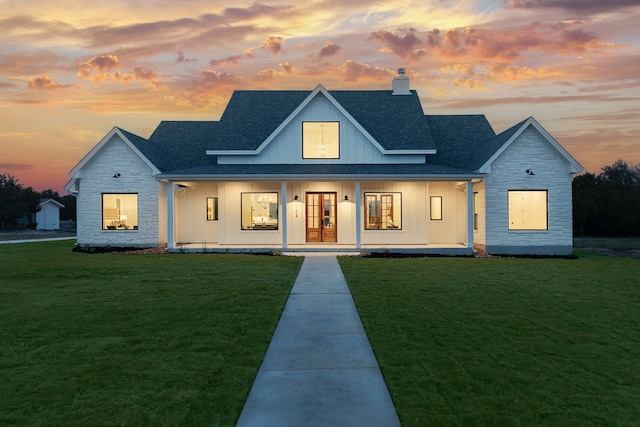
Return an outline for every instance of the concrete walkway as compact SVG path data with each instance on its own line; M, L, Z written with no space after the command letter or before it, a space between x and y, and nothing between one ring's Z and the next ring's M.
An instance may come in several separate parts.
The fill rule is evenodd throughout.
M336 257L327 255L306 257L292 290L263 362L259 370L237 425L243 427L286 426L400 426L400 423Z
M5 240L0 240L0 244L6 244L27 243L40 242L53 241L70 240L78 238L75 236L69 236L71 237L49 238L43 238L27 239Z

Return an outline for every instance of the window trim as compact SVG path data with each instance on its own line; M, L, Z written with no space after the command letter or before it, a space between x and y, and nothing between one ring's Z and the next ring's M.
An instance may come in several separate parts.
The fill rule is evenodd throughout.
M280 216L279 193L276 191L250 191L248 192L241 192L241 198L240 203L241 207L240 212L240 227L241 231L278 231L280 227ZM274 203L276 207L276 224L274 228L269 227L269 228L264 227L255 228L255 225L245 228L242 221L244 209L243 204L244 195L248 194L265 195L275 195L275 202L273 203L269 203L269 209ZM252 224L253 222L253 214L252 216Z
M101 226L101 231L115 231L119 232L124 231L137 231L139 228L140 206L139 205L139 193L135 192L125 193L127 192L102 192L100 197L101 201L101 214L100 218ZM137 213L137 217L136 219L138 224L130 227L117 228L117 226L110 228L110 226L106 225L105 214L105 205L104 196L107 195L115 195L130 196L135 195L137 208L136 209ZM120 219L117 220L119 223Z
M545 232L549 230L549 189L507 189L507 224L509 232ZM510 193L512 192L524 193L531 192L540 192L545 193L545 228L511 228L511 209L509 201L510 201Z
M302 139L301 137L302 153L302 159L307 160L339 160L341 155L341 124L339 120L335 120L319 121L307 120L309 121L302 121L301 127ZM337 157L313 157L305 155L305 124L333 124L333 123L337 124Z
M207 197L206 198L206 220L209 222L218 221L219 219L219 210L218 197L216 196L209 196ZM212 212L209 212L209 201L212 200L213 202Z
M443 221L443 196L430 196L429 208L430 214L430 221ZM434 202L439 199L439 205L435 206L435 210L437 211L438 215L434 215Z
M402 220L402 192L364 192L364 229L367 231L393 231L402 230L403 221ZM390 210L391 214L387 216L392 220L392 226L383 228L382 214L383 204L383 200L386 198L390 198L391 202ZM370 216L370 211L368 199L369 196L376 196L375 205L376 212L374 216L376 219L375 223L378 224L378 227L369 227L368 224L372 223L368 220ZM399 216L400 227L393 224L394 222L398 222L396 217ZM394 201L397 194L399 201L396 205Z

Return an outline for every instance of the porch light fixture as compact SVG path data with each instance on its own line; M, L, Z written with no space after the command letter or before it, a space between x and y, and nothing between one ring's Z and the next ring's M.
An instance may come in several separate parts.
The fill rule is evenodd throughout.
M299 196L297 195L295 195L294 198L295 201L299 200Z
M112 178L119 178L121 176L119 172L116 172L113 176Z
M345 201L348 201L349 199L348 195L345 195L344 198Z

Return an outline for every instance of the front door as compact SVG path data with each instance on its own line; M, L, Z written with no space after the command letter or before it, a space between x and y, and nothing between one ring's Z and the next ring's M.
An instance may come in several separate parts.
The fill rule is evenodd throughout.
M336 193L306 193L306 242L337 242Z

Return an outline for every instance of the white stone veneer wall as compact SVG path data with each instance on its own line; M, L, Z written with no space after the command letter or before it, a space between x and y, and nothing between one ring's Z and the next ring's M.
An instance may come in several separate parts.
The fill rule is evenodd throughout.
M492 163L490 172L486 179L485 185L486 221L485 248L489 253L506 254L569 255L572 251L572 191L570 165L563 156L542 138L535 128L529 127ZM548 190L548 230L540 231L514 231L508 229L508 190ZM526 174L527 169L532 170L535 175Z
M78 234L78 244L82 246L151 247L163 246L166 242L166 207L164 186L153 177L153 171L118 135L114 135L90 161L83 167L79 183L77 228ZM102 193L138 193L138 230L102 230ZM113 178L115 173L120 173L120 178ZM164 224L160 221L165 217Z

